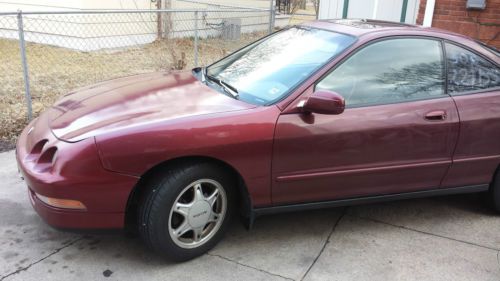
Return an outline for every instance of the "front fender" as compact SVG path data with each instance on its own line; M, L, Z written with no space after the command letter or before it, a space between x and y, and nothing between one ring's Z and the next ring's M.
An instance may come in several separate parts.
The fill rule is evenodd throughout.
M276 105L245 110L209 115L196 116L182 119L158 122L137 128L100 135L95 138L103 164L106 169L117 172L136 176L140 176L154 167L171 159L194 156L210 157L226 163L235 169L243 178L246 184L254 206L266 206L271 204L270 180L272 148L275 124L280 112Z

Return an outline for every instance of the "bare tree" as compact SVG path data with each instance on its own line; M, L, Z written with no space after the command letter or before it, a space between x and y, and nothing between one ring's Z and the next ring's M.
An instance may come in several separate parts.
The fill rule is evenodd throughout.
M291 4L290 9L290 14L294 14L297 10L303 7L305 7L306 0L290 0Z
M157 15L157 38L158 40L162 38L163 34L162 27L162 16L161 12L158 12ZM156 8L159 10L163 9L162 8L162 1L160 0L156 0Z
M312 0L312 2L314 6L316 18L317 20L319 15L320 0Z

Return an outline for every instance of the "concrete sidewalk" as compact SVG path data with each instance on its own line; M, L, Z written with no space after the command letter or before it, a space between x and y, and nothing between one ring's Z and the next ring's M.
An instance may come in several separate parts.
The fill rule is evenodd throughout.
M0 280L237 280L495 280L500 281L500 215L496 215L484 207L480 195L465 195L418 200L411 200L382 204L294 213L265 217L257 220L253 230L249 232L236 222L224 240L209 253L197 259L181 264L168 263L147 250L138 239L131 239L118 235L102 235L86 236L60 232L49 227L35 214L30 205L24 183L17 175L14 152L0 153Z

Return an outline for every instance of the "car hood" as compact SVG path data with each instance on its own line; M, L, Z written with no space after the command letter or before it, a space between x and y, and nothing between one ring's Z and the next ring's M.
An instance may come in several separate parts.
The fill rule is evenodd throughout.
M210 114L254 108L255 106L231 98L212 89L199 81L189 72L180 72L176 73L155 73L132 76L111 80L77 90L67 94L49 109L49 125L55 136L60 139L72 142L81 140L85 138L116 130L120 130L129 127L134 127L138 125L206 114Z

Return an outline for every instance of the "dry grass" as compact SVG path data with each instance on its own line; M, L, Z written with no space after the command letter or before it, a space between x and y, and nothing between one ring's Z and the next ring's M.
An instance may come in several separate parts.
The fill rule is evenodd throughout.
M295 12L296 13L291 15L291 17L289 21L289 25L293 25L298 24L305 22L316 20L316 15L315 11L314 6L310 5L306 5L306 9L299 9Z
M178 60L182 60L184 52L183 68L188 69L193 67L193 39L171 39L158 41L137 47L118 50L91 52L83 52L51 46L31 43L27 43L27 56L29 69L33 109L35 117L53 103L61 95L72 89L100 81L127 75L172 69ZM0 140L13 141L27 123L26 105L24 97L24 85L21 66L18 41L0 39L0 133ZM206 64L219 58L230 52L259 38L264 34L243 34L241 40L235 41L226 41L214 38L199 40L200 64Z

